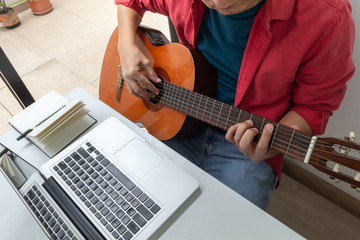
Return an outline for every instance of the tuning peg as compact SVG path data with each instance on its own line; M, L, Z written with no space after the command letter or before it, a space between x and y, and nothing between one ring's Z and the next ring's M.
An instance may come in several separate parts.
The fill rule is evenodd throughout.
M351 142L355 142L356 139L355 134L354 132L350 132L349 137L349 141Z
M341 146L339 148L340 153L345 156L350 152L350 148L349 147ZM344 137L344 140L350 142L355 142L355 134L354 132L350 132L349 137ZM337 163L336 163L333 168L332 170L337 173L341 171L340 170L341 165ZM337 183L341 181L340 180L332 176L329 177L333 180L333 181Z
M333 168L332 170L337 173L341 172L340 171L340 169L341 165L337 163L336 163ZM330 176L330 180L331 178L335 183L339 183L340 181L340 180L332 176Z
M360 172L357 172L354 178L354 180L360 182ZM355 186L356 185L351 185L351 187L355 189L359 192L360 192L360 188Z

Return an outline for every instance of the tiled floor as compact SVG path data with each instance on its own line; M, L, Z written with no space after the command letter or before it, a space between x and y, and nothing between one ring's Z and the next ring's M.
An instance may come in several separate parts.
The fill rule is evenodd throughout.
M116 25L116 8L112 0L52 0L54 9L50 14L43 16L34 16L30 9L20 13L21 25L13 30L0 29L0 45L31 92L36 100L52 89L64 94L75 87L81 87L98 97L98 89L102 60L108 40ZM360 220L351 215L295 181L285 176L281 186L273 194L270 202L269 213L309 239L359 239L360 233ZM21 110L20 106L13 97L2 81L0 81L0 135L9 129L8 119ZM148 13L144 17L143 24L157 28L169 37L167 18L162 16Z

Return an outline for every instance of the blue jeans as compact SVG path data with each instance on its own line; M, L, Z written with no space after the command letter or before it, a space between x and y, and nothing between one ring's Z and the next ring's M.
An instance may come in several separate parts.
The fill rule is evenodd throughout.
M270 196L273 191L276 175L272 168L264 161L260 162L255 162L242 154L235 145L229 142L225 139L224 134L210 127L205 127L199 134L192 138L181 141L169 140L163 142L176 151L214 177L262 209L266 210Z

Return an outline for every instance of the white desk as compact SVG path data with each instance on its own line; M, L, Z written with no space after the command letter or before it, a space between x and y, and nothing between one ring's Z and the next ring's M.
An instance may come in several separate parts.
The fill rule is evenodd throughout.
M208 240L215 239L262 239L284 239L288 240L297 239L303 239L302 237L245 199L169 148L100 101L80 88L76 88L65 95L68 99L73 99L81 97L85 102L91 111L90 114L99 121L97 124L110 116L115 116L145 138L148 143L156 149L160 150L177 164L200 182L200 190L160 229L155 237L157 239L204 239ZM31 162L33 165L38 167L49 159L47 156L25 139L18 142L15 138L19 135L15 130L11 130L0 137L0 142L21 157ZM17 163L24 171L26 175L30 174L33 170L26 164L19 161ZM0 225L7 224L8 220L0 216ZM21 228L26 228L26 226L15 226ZM7 193L1 192L2 196Z

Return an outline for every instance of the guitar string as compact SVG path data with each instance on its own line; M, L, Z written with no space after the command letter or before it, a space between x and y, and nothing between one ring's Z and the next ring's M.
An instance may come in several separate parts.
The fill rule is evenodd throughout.
M302 147L304 147L305 148L300 148L297 146L293 146L291 153L292 152L299 154L301 155L299 156L305 157L308 150L309 142L305 143L308 145ZM277 143L275 142L276 140L274 142L273 148L277 150L283 151L283 149L276 146L288 147L287 146L289 145L288 141L285 141L278 138L279 139L277 139L280 143ZM313 153L312 156L313 157L317 157L319 158L315 160L322 161L321 159L325 159L321 156ZM172 98L166 97L169 98L171 102L171 100L179 102L179 99L177 98ZM250 114L249 112L243 111L243 114ZM255 115L253 115L253 118L260 118ZM308 138L310 139L311 137L304 135L303 136ZM318 149L318 151L326 152L328 151L323 151L320 149ZM287 128L283 128L283 130L288 130ZM294 147L298 149L301 149L299 150L295 150ZM303 134L299 133L297 133L301 136ZM285 144L283 145L281 145L281 141L283 143ZM191 92L190 90L184 89L186 90ZM163 94L165 92L161 90ZM234 121L234 124L238 122ZM328 143L324 142L322 143L326 144ZM293 132L293 130L289 130L292 132ZM182 105L180 104L178 103L178 105ZM278 127L282 127L281 125ZM262 119L264 118L259 117ZM184 97L185 99L185 94Z
M166 97L174 106L174 102L178 102L177 106L178 105L182 105L184 108L184 103L177 97L168 97L172 95L170 94L165 94ZM305 149L299 149L305 152L304 154L304 156L307 151L310 141L310 137L307 136L309 139L306 143ZM288 128L284 128L284 127L280 125L279 128L282 128L282 130L286 129L284 130L290 131L291 134L290 134L286 136L291 136L292 133L293 133L294 129ZM284 147L288 147L286 146L290 144L288 143L290 142L282 140L278 138L277 140L281 141L285 144ZM258 117L255 115L253 115L253 119L257 118L257 120L261 120L265 118ZM304 142L304 139L300 138L298 138L295 136L293 140L297 140L296 139ZM233 122L233 124L237 124L235 123L239 122L234 119L230 119L231 122ZM242 114L251 114L245 111L242 111ZM160 89L163 94L164 94L164 90ZM209 121L211 122L211 118L213 117L209 117ZM274 124L276 124L277 123L270 121ZM184 89L188 91L190 90ZM170 89L169 91L171 91L171 88ZM185 104L189 105L188 103ZM260 133L258 134L261 134L261 130ZM165 100L163 99L162 99L163 101ZM169 86L171 87L171 85ZM168 87L167 89L169 89ZM191 93L193 93L192 91ZM300 154L300 151L299 152Z
M279 144L282 142L285 145L279 145L285 148L286 147L287 147L285 152L283 153L287 154L292 140L293 142L292 136L293 138L294 129L288 128L290 127L284 126L284 127L280 125L279 129L283 130L291 132L291 136L290 143L288 138L287 137L285 142L283 138L279 138L279 136L282 137L283 135L278 135L278 136L273 143L277 144L276 140L278 140ZM311 137L304 135L299 135L301 136L299 137L304 136L308 138L305 146L304 145L302 146L306 148L300 148L296 146L292 148L292 152L297 151L297 153L305 155L308 151L309 144L312 137ZM257 116L244 111L243 114L246 115L250 115L250 119L252 117L256 118ZM327 143L320 140L318 140L317 142L319 145L322 141L325 146L329 146L328 145ZM323 153L328 152L326 151L321 149L317 149L317 147L314 148ZM202 99L201 97L199 101L199 105L202 105ZM318 159L316 160L319 160L323 157L318 155ZM215 102L215 104L213 105L220 104L220 102ZM262 118L262 122L265 119L260 117L260 121ZM195 102L196 97L194 96L195 99L191 101ZM318 154L314 154L312 156L314 157ZM273 132L273 136L277 133ZM303 140L305 139L303 138L297 138ZM337 156L335 153L332 155ZM233 123L237 123L239 121L237 121ZM299 141L295 143L299 144ZM189 90L184 89L188 92ZM259 136L261 134L261 130L260 132ZM221 104L223 107L222 102ZM199 94L198 94L198 95L202 96Z
M214 103L213 109L217 109L216 108L221 110L223 103L219 101L189 90L170 83L166 82L170 87L170 88L175 86L176 87L180 89L181 92L182 88L185 92L186 90L185 95L187 95L192 98L193 93L201 97L197 99L195 95L193 100L191 100L187 102L199 100L199 106L198 108L204 103L203 98L207 98L211 99ZM240 109L238 109L232 106L228 105L228 109L230 106L229 112L232 109L236 110L240 112L239 114L249 117L244 119L250 119L255 120L261 122L265 120L268 122L266 123L271 123L277 127L278 123L267 119L248 112ZM304 143L309 144L309 142L312 138L312 136L302 134L298 132L296 132L301 138L296 138ZM289 134L286 136L292 136L294 129L284 125L279 124L279 130L281 127L281 130L285 130L287 132L281 132L284 134ZM226 120L226 122L232 121L232 125L238 123L238 121L224 116L222 111L220 111L219 119L220 118L222 118L222 121ZM318 140L316 142L321 143L328 146L328 143L324 141ZM169 100L179 101L183 106L183 102L182 102L175 97ZM214 117L210 116L209 116L209 122ZM227 130L226 126L229 124L224 124ZM294 139L297 137L295 134ZM188 105L191 103L185 103ZM260 128L260 134L261 132L262 128L261 130ZM192 94L187 94L190 93ZM190 107L192 106L191 104Z
M227 111L231 111L232 107L235 110L239 111L239 114L243 114L241 115L246 118L244 119L250 119L250 118L255 121L262 122L266 120L276 126L278 124L272 121L263 118L258 116L239 109L234 108L231 106L229 104L227 108L231 108ZM181 102L175 97L176 98L171 98L167 95L166 95L169 100L173 102L178 102L178 105L181 105L187 109L188 107L193 108L192 104L187 103L189 102L198 100L199 106L203 105L204 101L201 97L200 99L196 99L196 97L194 97L195 99L190 100L187 102ZM223 122L227 121L225 122L229 123L230 121L230 125L233 125L239 122L238 120L239 118L235 120L236 119L232 117L228 118L228 116L224 116L222 111L220 111L220 114L218 118L219 119ZM291 137L294 129L287 127L286 128L282 125L278 125L280 126L278 128L282 131L286 130L285 131L286 135L290 137ZM216 100L212 99L213 101L213 110L217 110L220 109L225 105ZM306 139L306 144L309 144L310 142L311 137L307 136L306 135L307 139L303 138L298 138L295 134L294 138L304 142ZM209 119L210 123L213 118L210 113ZM204 106L205 110L203 110L205 113L207 106ZM226 129L228 124L224 124ZM261 135L261 131L263 126L261 126L260 131ZM184 89L192 93L194 92L192 92L186 89ZM206 120L203 116L202 120ZM184 104L188 105L189 106L184 106ZM207 99L208 97L203 96ZM185 95L189 95L187 94L185 93ZM247 116L251 116L249 117L247 118ZM170 87L171 89L171 84Z
M296 151L294 147L293 147L291 152L295 152L301 155L302 153L303 155L304 156L308 151L308 147L310 143L311 142L306 142L306 149L300 148L300 150L304 151L306 153L303 153L302 152L298 150L298 146ZM330 160L331 162L331 159L325 158L319 154L313 153L312 156L313 160L318 161L323 161L322 159ZM284 143L283 147L289 146L292 143L287 140L286 138L287 141L285 141L281 140L279 144L282 142ZM316 148L315 146L316 151L317 149L319 153L328 153L330 152L324 150ZM286 127L285 130L288 130L294 133L294 130L290 128L285 126ZM323 142L325 146L329 146L327 143L320 140L320 141L317 142L318 144L322 142ZM334 156L340 156L335 153L330 153L331 154ZM201 105L202 99L203 98L200 98L199 105ZM309 138L309 140L313 138L305 135L304 136L308 138ZM285 152L285 154L288 154L288 148ZM250 114L251 113L243 112L246 114ZM214 102L219 104L221 102ZM352 159L352 160L357 161L356 159ZM222 102L221 104L221 107L223 106ZM253 116L253 114L249 115L252 116ZM194 103L196 102L194 101L193 101ZM272 134L275 135L275 133ZM279 140L279 138L276 139ZM275 144L277 144L276 141ZM221 108L220 109L221 112Z
M282 142L286 144L284 145L279 145L281 146L286 147L290 144L292 144L288 142L290 141L285 141L279 138L279 137L275 139L274 140L274 144L278 144L275 141L281 142L279 144ZM296 146L295 147L299 149L297 149L297 153L299 153L305 156L306 152L307 152L307 148L305 149L300 148ZM178 98L171 98L167 97L170 95L166 94L166 96L167 96L165 100L170 99L170 101L175 101L179 102ZM233 124L237 123L238 122L230 119L230 121L234 121ZM200 100L199 105L201 105L201 101L203 100ZM309 142L307 142L307 147L309 144ZM293 128L291 132L294 132ZM295 150L293 146L292 150ZM284 150L279 148L278 150ZM288 153L288 151L284 152L287 153ZM260 133L258 134L261 134L261 130ZM187 105L189 104L187 103L186 103ZM273 135L275 134L274 132ZM244 111L243 113L245 113ZM183 106L183 103L182 104ZM211 117L210 118L211 120ZM304 152L301 152L302 151Z
M274 125L278 124L274 122L250 113L239 109L233 108L235 109L239 111L240 111L243 116L248 115L250 115L250 117L245 119L249 119L251 116L253 120L261 121L266 120ZM293 139L294 140L298 140L304 142L308 146L312 137L305 135L302 134L298 132L297 133L301 138L295 135ZM177 101L177 105L181 105L183 108L185 103L180 101L178 97L168 97L172 95L171 94L165 95L167 99L169 99L173 106ZM282 134L285 134L291 137L294 130L294 129L288 127L283 125L279 125L279 129L281 130L285 130L286 132ZM226 117L222 116L222 112L219 116L223 119L221 120L226 120L232 122L231 126L232 125L238 123L238 121L233 118L227 119ZM213 100L217 104L222 103L213 99L209 98L209 99ZM209 116L209 123L211 123L212 116ZM183 89L192 93L194 93L187 89L181 88L179 89ZM160 89L160 92L164 94L164 90ZM189 104L190 103L186 103L188 106L184 106L187 108L189 108ZM214 104L213 108L218 107L220 107ZM209 97L203 96L207 99ZM187 112L189 111L182 110L182 111ZM203 119L204 122L207 119ZM259 133L261 134L261 128ZM287 140L285 144L288 144ZM171 83L170 87L173 85ZM326 144L326 142L323 143Z

